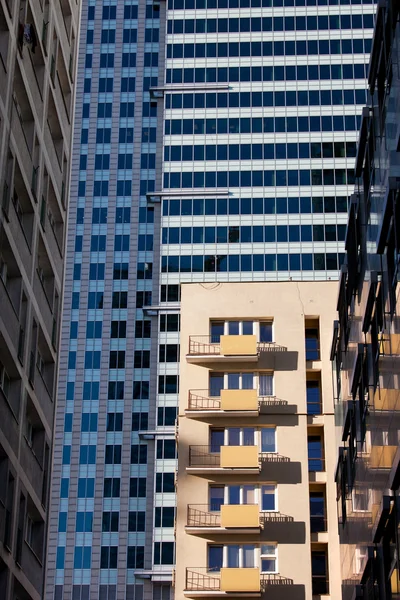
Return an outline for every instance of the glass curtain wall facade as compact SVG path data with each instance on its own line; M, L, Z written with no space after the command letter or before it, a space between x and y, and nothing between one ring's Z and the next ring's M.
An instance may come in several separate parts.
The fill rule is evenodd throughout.
M364 108L356 163L357 182L351 204L346 240L346 257L341 274L338 301L338 320L335 324L331 357L333 361L336 406L335 411L338 428L338 452L336 476L339 529L341 545L342 595L344 600L359 598L393 600L400 598L399 521L400 453L399 449L400 371L399 283L400 279L400 204L399 171L400 130L398 117L400 113L400 79L398 66L400 57L400 9L397 1L378 4L370 65L368 106Z
M354 188L353 169L360 110L365 103L366 77L375 6L370 2L246 2L194 3L122 0L92 1L83 4L77 91L64 308L52 494L52 515L46 600L85 600L90 593L103 599L169 598L174 560L175 476L176 463L175 426L179 387L179 284L185 282L336 279L343 256L348 194Z

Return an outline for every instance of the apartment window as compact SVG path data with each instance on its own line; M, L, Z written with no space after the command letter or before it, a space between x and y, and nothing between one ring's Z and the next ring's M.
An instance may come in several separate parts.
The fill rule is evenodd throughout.
M109 431L122 431L123 419L123 414L122 412L120 413L108 413L107 416L107 425L106 430Z
M161 473L159 471L156 475L156 493L175 493L175 475L173 472L167 473L169 472L165 472Z
M324 461L323 442L321 436L308 436L308 459L309 471L312 472L325 471Z
M261 511L276 511L276 485L262 485L260 489L261 493Z
M177 455L176 448L176 444L175 440L162 439L157 441L157 450L156 455L157 459L175 459Z
M154 542L154 565L174 565L174 542Z
M77 512L76 517L76 531L79 532L91 532L92 530L93 514L92 512Z
M170 528L174 527L175 513L175 507L155 507L155 527L166 527Z
M105 454L105 464L121 464L121 445L106 445Z
M311 361L320 360L319 335L319 319L306 319L305 324L305 342L306 360Z
M142 569L144 568L144 546L128 546L127 561L127 568Z
M101 551L100 568L103 569L117 569L118 550L118 546L112 546L110 547L101 547Z
M325 501L325 497L323 491L319 492L310 492L310 519L311 533L323 532L326 531L326 524Z
M94 496L94 478L79 478L78 481L78 498L93 498Z
M277 573L277 546L272 544L262 544L260 552L261 562L261 572L266 573Z
M119 512L115 511L109 511L107 512L103 512L102 519L102 532L117 532L119 527Z
M209 488L209 511L215 511L219 512L221 509L221 507L224 503L225 486L211 485Z
M131 427L132 431L144 431L148 429L148 413L146 412L135 412L133 413L132 414L132 425Z
M157 426L174 426L175 424L177 411L176 407L159 407L157 415Z
M142 478L132 477L131 479L130 477L129 497L133 497L137 498L142 497L142 498L146 497L146 478Z
M120 478L105 478L104 481L104 497L109 498L119 498L120 496Z
M147 445L143 444L133 444L135 445L131 445L131 455L130 460L131 464L146 464L147 462Z
M128 518L128 531L133 532L145 532L145 511L130 511Z
M317 379L310 379L307 375L306 388L307 412L308 415L317 415L321 414L322 410L321 386L320 383L320 374L315 374Z
M323 551L311 550L312 572L312 595L323 595L329 593L328 574L327 557L326 551L322 550Z

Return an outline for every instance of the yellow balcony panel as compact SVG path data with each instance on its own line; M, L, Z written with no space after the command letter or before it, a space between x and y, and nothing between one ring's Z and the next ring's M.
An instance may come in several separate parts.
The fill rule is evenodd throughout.
M248 592L248 593L255 592L260 592L260 573L258 568L222 568L220 573L221 579L220 587L221 591L233 593Z
M220 339L221 354L225 356L248 356L257 355L257 343L255 335L222 335Z
M221 446L220 451L220 466L223 468L259 468L259 452L257 446Z
M258 505L221 505L221 527L226 528L259 528L259 509Z
M390 334L390 339L381 341L381 352L386 355L400 355L400 334Z
M376 410L382 410L389 411L400 410L400 391L396 389L381 388L376 390L374 398L374 406Z
M258 403L257 390L253 389L247 390L221 390L221 409L227 411L258 411Z
M370 454L370 464L369 462L371 468L384 468L388 469L392 467L393 461L397 450L397 446L372 446Z

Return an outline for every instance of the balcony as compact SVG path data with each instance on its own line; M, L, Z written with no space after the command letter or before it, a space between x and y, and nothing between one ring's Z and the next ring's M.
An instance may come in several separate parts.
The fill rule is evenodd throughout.
M186 532L194 534L201 534L214 532L219 533L252 534L259 533L260 529L260 516L258 504L234 505L223 504L218 511L210 511L209 505L188 505Z
M400 356L400 334L396 334L392 333L380 342L380 353L381 357L384 356Z
M207 445L198 445L194 446L189 446L189 464L186 471L193 474L222 473L226 473L247 474L259 473L261 464L260 455L258 446L222 446L216 451L212 451L211 447Z
M187 417L193 418L231 416L234 417L256 417L261 413L273 413L276 409L281 410L290 409L287 401L279 399L274 396L259 396L257 390L253 389L249 390L221 390L221 396L212 396L209 390L190 390L188 398L188 408L185 412Z
M253 363L257 362L261 353L272 353L286 351L286 348L273 342L257 342L256 335L223 335L219 336L203 335L197 335L195 336L189 336L189 351L186 357L188 363L233 362L249 362Z
M377 389L374 396L374 406L375 410L380 411L396 411L400 410L400 392L398 389L378 388Z
M373 445L371 449L369 457L369 465L370 469L391 469L397 449L397 446L377 446Z
M223 596L232 595L236 597L260 597L261 593L261 587L260 570L257 568L221 568L220 571L214 571L199 567L201 568L186 568L186 582L184 595L188 597L195 597L199 596L208 597Z

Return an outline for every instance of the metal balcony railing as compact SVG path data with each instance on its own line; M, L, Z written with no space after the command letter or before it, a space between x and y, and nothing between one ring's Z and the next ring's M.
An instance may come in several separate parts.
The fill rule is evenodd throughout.
M308 471L311 472L321 472L325 471L325 459L321 457L309 457L308 460Z
M220 584L220 571L216 567L215 570L204 567L186 568L186 589L192 591L218 591L221 589Z
M193 591L212 592L221 591L221 576L219 567L210 568L204 567L190 567L186 569L186 578L185 589L188 591ZM260 586L261 592L266 591L269 586L288 586L293 585L293 579L286 578L277 573L260 573ZM243 572L247 569L243 568Z
M310 519L310 523L311 533L318 533L327 532L327 521L326 517L318 515L311 515Z
M220 335L191 335L189 338L189 355L214 355L219 356L221 353ZM258 355L261 352L267 352L286 351L287 347L281 346L274 342L257 342L256 347Z
M220 467L220 455L219 448L214 450L212 446L206 445L195 445L193 446L189 446L189 466L194 467Z
M194 505L188 505L187 510L187 527L221 527L221 515L220 508L216 511L211 511L209 505L196 504Z
M221 410L221 397L212 395L209 390L189 390L188 399L188 409L193 411L216 410ZM281 400L273 396L258 396L258 403L259 409L270 406L287 406L287 401ZM320 413L312 413L316 415ZM242 390L245 392L249 390Z

